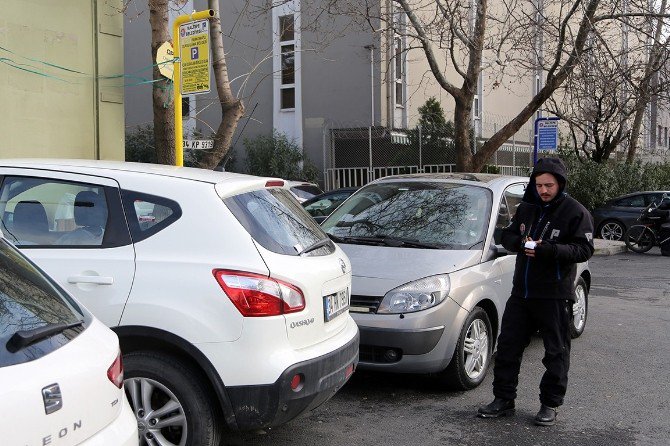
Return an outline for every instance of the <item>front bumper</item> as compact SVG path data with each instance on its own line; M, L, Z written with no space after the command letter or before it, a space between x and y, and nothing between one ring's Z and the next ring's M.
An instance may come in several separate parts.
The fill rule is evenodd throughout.
M358 363L360 335L358 333L351 341L337 350L322 356L296 364L285 370L273 384L263 385L235 386L226 388L235 417L237 430L248 430L277 426L287 422L304 412L314 409L328 400L347 382ZM291 382L296 373L303 376L302 386L297 391L291 390Z
M399 315L375 314L352 314L359 327L361 339L360 352L360 367L372 370L406 373L436 373L447 367L453 355L461 328L468 312L451 299L446 299L442 304L424 311Z

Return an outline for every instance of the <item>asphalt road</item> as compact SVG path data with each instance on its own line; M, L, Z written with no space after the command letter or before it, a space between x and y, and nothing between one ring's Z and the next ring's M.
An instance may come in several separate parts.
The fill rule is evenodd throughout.
M521 372L516 417L484 420L475 417L477 406L491 401L491 372L479 388L466 392L450 392L438 389L430 376L398 375L357 371L347 385L328 403L282 427L257 432L231 435L221 444L228 445L385 445L555 445L670 445L670 258L661 256L657 247L648 254L629 253L605 257L594 257L591 261L593 280L589 301L589 314L585 333L573 343L569 386L565 404L559 409L558 422L554 427L535 427L531 421L539 408L538 387L543 368L541 361L543 352L541 338L534 339L526 352Z

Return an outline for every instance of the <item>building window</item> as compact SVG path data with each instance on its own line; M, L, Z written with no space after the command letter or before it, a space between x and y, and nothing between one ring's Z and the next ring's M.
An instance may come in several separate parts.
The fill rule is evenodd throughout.
M294 17L292 14L279 17L279 31L281 59L281 64L280 109L295 109L295 40Z
M658 134L657 141L657 145L662 145L662 141L663 141L662 137L663 135L662 130L662 126L659 125L658 128Z
M480 116L480 104L479 95L475 95L474 98L473 109L473 113L475 118L479 118Z
M403 106L405 101L404 98L404 70L402 40L399 36L394 39L395 53L395 104L399 106Z
M183 96L182 99L182 117L190 117L190 96Z
M665 135L664 138L665 144L667 148L668 145L668 127L665 127L664 130Z

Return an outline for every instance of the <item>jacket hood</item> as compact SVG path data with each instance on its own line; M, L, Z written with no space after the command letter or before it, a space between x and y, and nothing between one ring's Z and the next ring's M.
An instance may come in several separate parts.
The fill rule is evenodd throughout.
M564 196L567 185L567 168L563 162L563 161L558 158L539 158L532 172L529 183L524 195L523 200L530 203L537 204L543 204L537 192L535 179L539 174L550 173L556 177L559 185L559 191L553 201L555 201Z

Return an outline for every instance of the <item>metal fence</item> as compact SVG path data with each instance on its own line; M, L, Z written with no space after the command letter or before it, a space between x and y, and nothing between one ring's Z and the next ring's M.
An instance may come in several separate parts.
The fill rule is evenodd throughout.
M389 175L451 172L455 169L456 153L452 137L454 127L442 126L397 130L380 127L346 127L325 129L324 138L324 185L327 191L344 187L360 187L371 181ZM500 173L514 175L526 175L532 163L533 149L527 141L519 142L515 138L500 147L491 159L489 165L495 166ZM477 143L481 144L484 140L480 138Z

